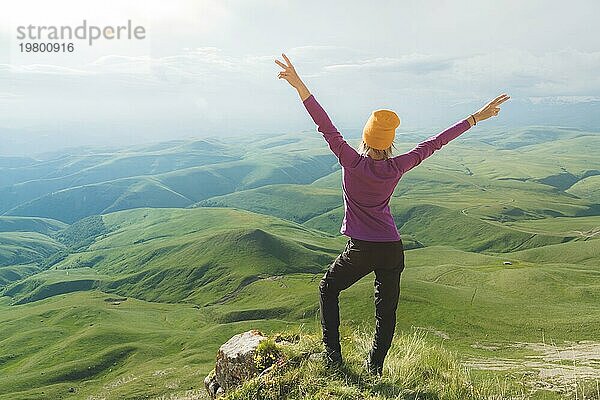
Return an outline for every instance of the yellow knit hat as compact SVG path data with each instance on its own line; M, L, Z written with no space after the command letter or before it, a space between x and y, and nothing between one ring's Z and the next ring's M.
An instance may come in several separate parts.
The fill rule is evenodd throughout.
M395 130L400 124L400 119L396 113L390 110L381 109L372 112L363 129L363 141L369 146L375 149L384 150L391 146L395 137Z

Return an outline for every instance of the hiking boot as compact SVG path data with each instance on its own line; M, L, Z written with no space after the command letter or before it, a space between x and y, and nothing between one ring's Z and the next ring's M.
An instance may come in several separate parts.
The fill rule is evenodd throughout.
M319 357L324 363L327 368L339 368L342 364L343 361L341 352L339 350L331 349L326 347L323 352L319 353Z
M379 363L373 362L370 356L364 361L364 368L366 369L369 374L376 376L382 376L383 365Z

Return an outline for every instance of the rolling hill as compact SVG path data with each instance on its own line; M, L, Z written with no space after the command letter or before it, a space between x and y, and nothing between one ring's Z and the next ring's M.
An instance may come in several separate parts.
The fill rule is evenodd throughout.
M254 328L272 333L301 326L319 332L318 281L348 239L338 234L343 211L339 168L320 137L306 133L166 142L123 148L80 148L28 158L0 157L0 317L0 400L47 398L203 398L203 377L213 366L216 349L235 333ZM600 336L600 206L595 190L598 175L600 138L596 133L566 128L530 127L508 131L473 131L402 177L391 201L392 210L406 248L406 268L403 274L397 325L398 333L430 332L425 340L456 352L458 359L467 363L477 360L473 377L498 378L527 387L532 399L559 399L573 388L568 373L581 369L600 378L594 356L531 367L536 345L574 346L580 342L595 344ZM370 329L374 321L373 279L371 274L340 295L343 329ZM514 360L514 369L485 369L487 361ZM402 136L402 151L421 138L416 132Z
M329 262L342 243L338 238L272 217L229 209L204 208L180 209L141 208L103 215L101 219L90 217L89 223L80 222L83 227L73 227L84 246L73 243L70 248L80 247L53 264L50 270L29 277L6 287L3 294L13 298L15 303L34 301L57 294L99 287L104 290L151 301L192 301L202 304L218 301L229 296L245 285L262 277L304 272L318 272ZM68 231L62 237L66 243L71 235Z
M68 227L68 225L60 221L43 218L27 217L16 217L0 216L0 232L35 232L46 235L52 234Z
M138 207L184 207L213 196L274 183L309 183L331 171L332 156L288 156L284 162L281 155L273 154L265 159L257 160L250 158L246 160L226 162L178 169L174 171L157 174L124 177L82 185L78 183L67 187L46 185L44 180L30 181L0 188L0 195L3 199L1 212L8 215L47 217L70 223L87 216ZM31 189L30 185L39 185L40 189Z

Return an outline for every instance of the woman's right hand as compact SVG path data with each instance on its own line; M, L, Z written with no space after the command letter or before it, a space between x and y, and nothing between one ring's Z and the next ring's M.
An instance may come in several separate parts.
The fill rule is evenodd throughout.
M502 94L497 97L485 105L475 113L473 115L478 123L479 122L489 118L493 116L497 116L500 110L499 105L511 98L506 94Z
M278 79L284 79L293 87L297 90L302 100L303 101L310 96L310 93L305 85L300 78L291 62L287 56L282 53L282 56L285 60L286 64L278 60L275 60L276 65L277 64L284 69L278 73Z
M302 83L302 82L290 60L286 55L282 53L282 57L284 58L286 64L276 59L274 62L284 69L278 73L278 79L284 79L293 87L297 89Z

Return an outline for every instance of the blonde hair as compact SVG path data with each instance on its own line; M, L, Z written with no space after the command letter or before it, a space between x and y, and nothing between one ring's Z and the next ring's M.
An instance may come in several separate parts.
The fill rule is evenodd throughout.
M392 157L393 149L395 149L394 143L386 149L382 150L373 148L370 146L363 140L359 146L358 151L361 155L368 156L369 151L371 151L378 156L378 159L388 159Z

